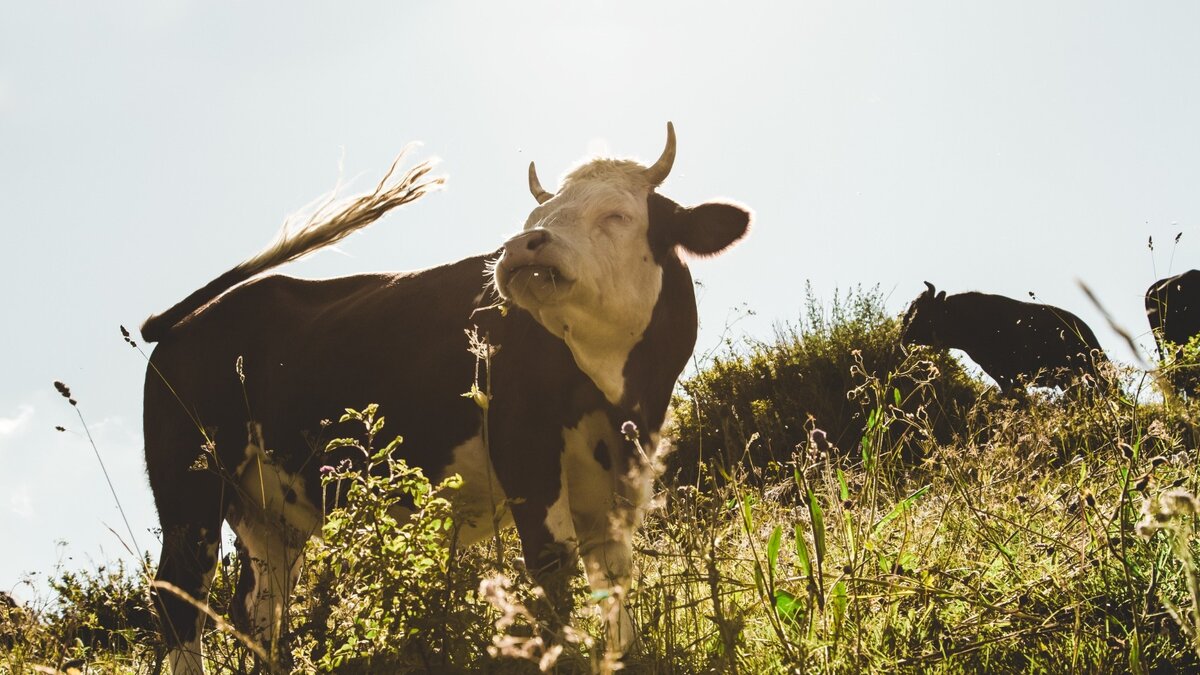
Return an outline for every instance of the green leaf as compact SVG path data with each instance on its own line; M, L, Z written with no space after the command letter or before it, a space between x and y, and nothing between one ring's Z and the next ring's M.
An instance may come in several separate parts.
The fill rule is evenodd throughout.
M771 534L768 540L767 549L767 554L769 577L773 582L776 574L779 551L781 545L782 533L782 526L776 525Z
M774 608L779 615L794 623L798 623L799 616L804 607L802 603L792 594L785 590L777 589L774 594Z
M810 500L810 513L812 521L815 548L818 561L823 560L825 556L825 528L823 518L823 512L815 494L811 490L809 494Z
M834 586L831 592L830 601L830 605L834 615L835 625L840 626L845 616L848 605L848 600L845 581L838 581Z
M840 497L843 502L849 499L848 485L844 474L841 468L837 468L836 473L840 490Z
M748 533L753 529L751 502L751 495L748 493L743 496L742 503L742 511L744 524Z
M380 415L374 422L368 434L373 437L384 427L385 421L385 417Z
M884 527L893 520L909 509L923 496L928 492L931 486L927 485L920 488L910 495L899 502L885 515L877 522L872 531L872 537L877 536Z
M812 574L812 569L809 557L806 539L804 536L802 523L797 522L795 526L795 548L799 565L804 574L811 578Z
M901 394L899 388L893 388L894 401L897 408L901 406Z

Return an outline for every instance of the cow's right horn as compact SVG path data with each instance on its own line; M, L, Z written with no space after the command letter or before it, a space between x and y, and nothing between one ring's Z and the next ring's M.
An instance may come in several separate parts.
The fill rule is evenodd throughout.
M540 205L553 198L553 195L545 190L541 185L536 173L535 164L531 160L528 171L528 178L530 191Z

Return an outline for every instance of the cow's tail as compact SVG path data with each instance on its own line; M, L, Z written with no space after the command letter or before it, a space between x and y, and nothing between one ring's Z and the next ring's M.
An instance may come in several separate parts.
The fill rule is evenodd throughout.
M318 200L298 214L288 218L274 241L262 251L221 275L164 312L149 316L141 326L141 336L147 342L157 342L167 337L179 322L226 291L262 273L337 242L352 233L370 224L393 208L414 201L444 183L444 177L427 177L433 166L431 161L424 161L400 175L398 168L410 148L404 149L372 192L340 200L335 193Z

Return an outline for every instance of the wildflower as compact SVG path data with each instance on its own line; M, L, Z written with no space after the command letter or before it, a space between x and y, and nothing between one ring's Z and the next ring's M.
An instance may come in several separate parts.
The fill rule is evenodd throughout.
M826 432L818 428L814 428L809 436L819 452L828 454L830 450L830 444L829 444Z
M1182 488L1174 488L1161 495L1159 499L1160 507L1168 517L1180 516L1188 517L1200 514L1200 504L1194 495Z
M621 427L621 431L627 441L634 441L638 439L639 434L637 426L632 420L626 420Z
M328 475L334 471L334 467L329 465L325 465L320 467L319 471L321 475Z
M1146 432L1147 436L1160 440L1165 441L1169 440L1169 433L1167 427L1161 420L1155 419L1149 425Z
M1143 500L1141 512L1142 517L1134 528L1140 537L1149 538L1160 530L1178 531L1178 527L1188 527L1188 519L1200 513L1200 503L1192 493L1180 487L1175 487L1162 493L1156 498L1147 498ZM1175 520L1180 521L1176 526Z

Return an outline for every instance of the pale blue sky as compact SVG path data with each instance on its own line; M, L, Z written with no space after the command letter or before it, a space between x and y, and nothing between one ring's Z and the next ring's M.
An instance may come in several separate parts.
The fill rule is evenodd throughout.
M0 590L13 589L24 570L47 570L58 556L55 540L68 539L69 566L121 556L123 526L74 413L50 386L62 378L76 393L143 547L153 548L154 513L142 468L140 421L144 360L122 342L117 330L173 303L268 242L285 215L333 186L343 154L346 176L374 180L404 143L420 139L423 153L439 156L450 186L328 251L284 270L305 277L424 267L492 249L519 227L531 206L524 169L533 158L547 187L591 150L654 159L662 148L665 122L673 119L679 135L678 161L663 191L683 203L728 196L755 208L757 220L749 238L723 257L693 264L703 282L701 350L713 345L732 308L744 303L757 312L735 329L768 338L773 324L800 315L806 278L823 298L852 284L881 284L898 313L928 280L949 291L980 290L1024 298L1029 290L1086 318L1117 359L1131 358L1077 290L1075 279L1087 281L1123 324L1142 334L1141 293L1169 270L1172 236L1183 231L1172 271L1200 266L1200 9L1194 3L1020 2L793 3L615 2L315 2L209 3L155 0L76 3L53 1L10 3L0 24L0 225L3 229L0 312L5 317L0 402Z

